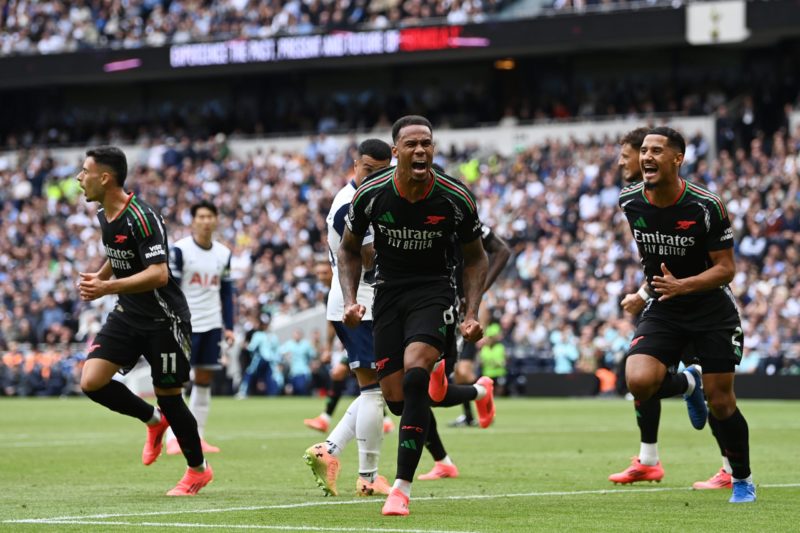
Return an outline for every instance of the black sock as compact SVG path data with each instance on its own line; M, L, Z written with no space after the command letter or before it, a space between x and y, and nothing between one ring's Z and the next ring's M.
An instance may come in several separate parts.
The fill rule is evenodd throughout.
M745 419L738 408L728 419L718 421L724 445L725 455L727 456L732 469L732 476L737 479L745 479L751 475L749 452L749 432L747 423Z
M430 413L430 421L425 446L435 461L440 461L444 459L447 454L443 445L443 443L438 432L436 420L432 410Z
M722 456L726 456L725 446L723 442L722 431L720 427L720 421L715 417L713 415L709 409L708 417L708 421L711 431L717 442L721 455Z
M337 380L332 382L330 390L329 390L326 404L325 411L329 416L332 416L343 393L346 384L346 380Z
M473 400L477 398L477 389L472 385L457 385L450 383L448 387L446 394L442 401L437 403L432 403L436 407L449 407L454 406Z
M398 433L397 478L412 482L426 440L430 417L430 399L428 394L429 374L426 370L416 367L407 371L403 379L404 405L400 422L400 429Z
M640 401L635 399L634 403L638 427L639 425L641 442L651 444L657 443L661 409L661 400L657 398L649 398L651 399Z
M157 402L163 414L168 421L179 443L188 465L193 468L204 464L204 459L196 420L183 399L181 395L171 395L169 396L157 396Z
M688 390L688 380L686 375L682 371L676 374L672 374L668 372L658 390L652 398L667 398L683 394Z
M103 387L95 391L84 391L87 397L113 411L136 418L146 423L152 419L155 407L146 402L136 395L122 383L118 381L112 380Z
M471 405L471 402L467 401L468 402L463 402L463 408L466 424L470 425L475 421L474 416Z

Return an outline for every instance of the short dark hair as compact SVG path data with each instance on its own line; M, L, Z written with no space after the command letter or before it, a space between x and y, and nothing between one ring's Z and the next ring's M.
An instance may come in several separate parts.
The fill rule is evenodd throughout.
M117 147L113 146L100 146L86 150L86 157L92 157L97 164L101 164L110 168L115 178L118 185L122 187L127 176L127 160L123 151Z
M671 128L664 126L660 126L649 130L648 134L663 136L667 138L667 145L680 153L685 154L685 149L686 145L683 136L677 131Z
M411 125L419 125L426 126L432 133L433 131L432 125L428 119L419 115L408 115L402 117L395 122L392 127L392 140L396 143L401 129Z
M190 212L193 219L196 215L197 211L202 208L208 209L216 216L218 215L218 211L216 206L211 202L207 200L201 200L190 207Z
M643 127L639 127L626 133L620 140L619 143L622 146L629 144L637 151L641 148L643 141L647 134L651 131L650 128Z
M391 146L387 143L379 139L371 138L372 139L367 139L360 143L358 147L358 152L359 156L367 155L377 161L391 160L392 156Z

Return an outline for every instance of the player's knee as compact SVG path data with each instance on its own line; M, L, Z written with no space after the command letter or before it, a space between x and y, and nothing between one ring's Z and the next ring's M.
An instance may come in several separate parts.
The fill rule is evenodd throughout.
M454 375L456 383L462 384L466 384L473 383L476 379L476 377L473 369L471 366L467 367L460 363L456 366Z
M85 373L81 375L80 385L81 389L85 394L89 395L89 393L94 392L100 389L106 385L107 381L98 376L93 375Z
M710 392L706 392L708 407L716 419L724 420L730 417L736 411L736 400L734 395L718 392Z
M414 367L406 371L403 381L403 389L405 397L416 396L422 394L427 395L428 387L430 379L430 375L424 368Z
M626 378L626 382L628 389L633 396L637 400L643 401L651 398L657 389L657 386L653 386L653 384L649 383L645 380L640 379L635 376L627 375Z
M401 416L404 408L404 401L395 401L385 400L386 405L390 412L397 416Z

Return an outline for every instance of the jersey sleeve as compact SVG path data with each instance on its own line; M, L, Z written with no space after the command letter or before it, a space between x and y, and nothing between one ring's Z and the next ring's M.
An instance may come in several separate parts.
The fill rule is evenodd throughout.
M163 222L160 217L148 209L142 213L142 220L137 219L138 231L134 231L139 254L142 264L146 266L168 262L167 240Z
M179 246L175 245L170 247L169 252L169 268L174 278L180 283L183 275L183 254L181 249Z
M486 225L481 223L481 238L484 249L488 249L487 248L492 240L493 236L493 232L491 228Z
M715 205L710 209L711 219L707 241L707 251L716 251L728 249L734 247L733 232L727 210L720 202L720 205Z
M352 233L363 237L367 234L370 222L367 211L367 207L371 202L370 193L368 192L361 195L357 192L355 197L349 206L348 213L345 219L346 224Z
M474 209L465 209L464 215L456 229L460 243L468 243L472 242L476 239L483 237L483 231L484 227L480 220L479 221L477 210L473 208ZM476 204L474 196L470 193L468 193L471 200L471 205L475 206Z
M233 282L231 276L231 259L232 255L231 251L226 248L227 256L227 260L221 274L220 289L220 295L222 307L222 316L225 329L229 330L233 330L234 320L234 310L233 299L234 291Z

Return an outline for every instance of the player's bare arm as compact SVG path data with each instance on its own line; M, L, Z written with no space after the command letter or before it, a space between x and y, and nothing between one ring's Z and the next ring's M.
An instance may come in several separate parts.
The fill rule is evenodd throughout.
M365 307L357 303L356 296L362 270L362 258L361 253L363 237L352 233L349 228L345 228L337 255L337 265L344 303L344 310L343 323L349 327L354 327L359 324L366 311Z
M485 249L488 255L488 270L484 287L482 292L486 292L493 284L509 260L511 253L509 248L506 242L498 237L492 232Z
M477 319L478 310L486 281L488 266L488 259L482 245L480 237L471 242L462 245L462 252L464 260L463 281L465 300L465 315L460 327L463 338L470 342L475 342L483 336L483 331Z
M157 263L149 266L144 270L129 277L118 279L103 279L98 275L80 273L79 290L81 299L85 301L93 300L109 294L129 294L150 291L168 285L168 270L167 263Z
M369 271L374 267L375 253L374 243L370 243L362 246L361 250L362 262L362 266L365 271Z
M659 301L663 301L678 295L705 292L728 284L733 280L735 273L735 267L733 248L709 252L709 256L714 266L697 275L681 279L676 278L663 262L661 266L663 276L654 276L652 284L655 290L659 295Z

